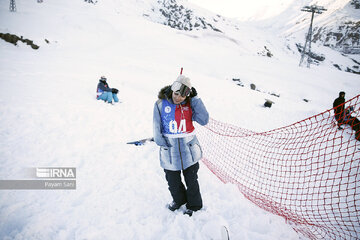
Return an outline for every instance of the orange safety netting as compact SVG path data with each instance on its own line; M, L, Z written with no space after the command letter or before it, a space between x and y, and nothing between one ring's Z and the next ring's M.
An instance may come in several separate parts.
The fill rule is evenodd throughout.
M342 119L341 125L342 129L338 129L338 125L334 115L334 108L291 125L266 132L258 133L211 119L205 127L198 128L197 135L203 148L203 161L211 171L225 183L236 184L243 195L258 206L270 212L285 218L295 231L310 239L360 239L360 125L358 121L360 109L359 95L345 103L345 106L353 106L354 111ZM346 112L344 107L340 114Z

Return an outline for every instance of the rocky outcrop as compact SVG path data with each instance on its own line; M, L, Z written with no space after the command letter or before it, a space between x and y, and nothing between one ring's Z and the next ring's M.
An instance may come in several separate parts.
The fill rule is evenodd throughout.
M0 33L0 38L10 43L15 45L16 46L18 41L20 41L27 44L27 45L31 46L31 48L35 50L39 49L39 46L35 44L34 43L33 41L28 39L24 39L23 36L19 37L16 35L8 33Z
M322 42L324 46L327 46L347 54L360 54L360 21L356 22L348 21L350 22L341 23L336 26L330 27L322 27L314 29L314 33L313 42L318 42L318 41Z
M176 29L181 30L189 31L203 29L210 29L217 32L222 32L221 30L215 27L216 18L213 22L208 20L203 17L196 16L191 9L189 9L180 4L178 4L176 0L159 0L158 3L160 7L157 11L159 11L162 16L163 21L162 24L169 26ZM219 14L217 17L220 18Z
M360 0L352 0L351 3L351 5L353 5L355 9L360 9Z

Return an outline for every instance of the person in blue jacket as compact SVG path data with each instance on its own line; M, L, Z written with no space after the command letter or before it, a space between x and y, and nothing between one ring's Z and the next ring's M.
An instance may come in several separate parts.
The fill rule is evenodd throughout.
M119 100L117 96L118 90L115 88L110 88L107 82L107 81L106 77L102 76L99 81L98 85L97 86L97 100L104 100L104 101L112 104L113 99L114 101L115 102L119 102Z
M199 161L202 157L202 150L199 142L195 134L195 129L192 122L195 121L201 125L206 125L209 120L209 115L202 101L197 95L195 88L191 87L190 78L180 75L172 85L162 88L159 93L158 98L154 106L153 119L154 140L160 147L160 166L164 169L167 182L173 201L167 206L169 210L174 211L178 209L186 203L186 211L183 213L192 216L193 211L201 210L203 205L198 180ZM181 181L181 171L184 177L185 185Z

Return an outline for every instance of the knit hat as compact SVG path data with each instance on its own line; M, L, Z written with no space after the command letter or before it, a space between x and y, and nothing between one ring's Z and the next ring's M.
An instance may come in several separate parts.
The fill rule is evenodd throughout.
M106 81L108 79L104 76L101 76L100 81Z
M183 75L179 75L173 84L172 83L171 90L174 92L180 92L180 94L184 97L189 95L191 91L191 83L189 78Z

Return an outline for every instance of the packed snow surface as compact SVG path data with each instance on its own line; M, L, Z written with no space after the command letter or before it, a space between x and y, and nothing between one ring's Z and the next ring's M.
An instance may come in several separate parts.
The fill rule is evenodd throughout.
M152 111L159 89L174 82L183 66L183 74L190 77L212 118L259 132L285 126L331 108L340 90L346 91L347 99L359 93L360 84L358 75L337 71L330 63L308 69L297 66L301 55L286 48L285 41L273 33L250 24L238 24L238 31L224 24L222 33L206 30L183 32L151 21L142 14L149 14L157 1L99 1L96 5L74 0L46 0L40 4L35 1L17 1L17 12L10 13L7 0L0 0L0 32L15 34L34 41L40 48L35 50L20 42L15 46L0 39L0 180L29 179L29 173L38 167L76 167L76 190L0 190L0 239L220 239L221 226L227 226L231 239L267 240L274 239L299 239L298 235L281 217L265 212L244 198L235 186L223 183L200 162L199 178L204 208L190 217L182 215L182 211L170 212L165 205L172 200L159 161L158 147L152 142L139 148L126 142L152 136ZM118 88L121 103L111 105L95 99L96 86L101 75L106 75L110 87ZM265 45L275 54L271 59L261 55ZM274 101L272 108L263 108L265 98ZM245 87L238 86L234 79L239 79ZM256 91L250 89L250 84L256 84Z

